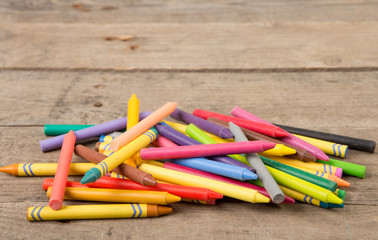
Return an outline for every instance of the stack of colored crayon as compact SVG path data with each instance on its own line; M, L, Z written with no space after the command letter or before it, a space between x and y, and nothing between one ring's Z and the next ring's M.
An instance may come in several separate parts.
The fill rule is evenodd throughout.
M181 201L212 205L224 196L252 203L292 204L296 202L301 202L325 208L342 208L346 193L340 187L349 187L349 183L341 178L343 173L361 178L365 177L366 167L330 158L326 154L346 158L349 148L370 152L374 152L375 142L343 136L318 132L269 123L238 107L233 108L230 116L198 109L191 114L177 108L177 103L170 102L153 112L139 112L139 101L133 93L129 101L127 117L96 125L45 125L45 135L58 135L39 142L43 152L61 148L58 163L35 163L17 164L1 167L0 171L19 176L54 176L54 179L44 178L43 187L49 199L49 206L29 207L26 218L30 221L80 219L157 217L171 212L173 208L165 205ZM113 203L98 205L64 205L64 199L78 201L91 201ZM94 137L101 137L94 150L76 143ZM90 162L87 163L71 163L72 153ZM67 181L70 175L84 175L80 182ZM165 120L168 116L181 122L179 123Z

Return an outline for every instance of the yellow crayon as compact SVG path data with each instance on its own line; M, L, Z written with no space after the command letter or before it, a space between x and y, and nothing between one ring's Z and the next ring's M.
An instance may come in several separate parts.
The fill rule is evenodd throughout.
M139 151L139 150L155 140L157 136L157 130L154 128L152 128L136 138L113 154L109 156L87 172L85 174L81 181L82 184L90 183L95 181L101 177L105 175L113 169L125 161Z
M342 204L343 200L339 198L334 194L330 191L317 185L311 183L291 175L270 167L266 166L268 170L271 174L278 184L282 185L312 197L318 199L323 202L327 203Z
M139 101L135 94L134 95L133 93L128 102L127 126L127 130L128 130L139 122Z
M3 172L11 174L14 176L54 176L56 172L57 167L57 163L21 163L17 164L6 166L0 168L0 172ZM91 163L72 163L71 162L68 175L84 175L86 171L90 170L92 168L97 165Z
M330 165L328 165L321 163L309 162L305 162L293 159L286 157L279 157L275 156L267 155L269 158L282 163L285 164L292 166L297 166L323 172L328 173L332 175L334 175L338 177L341 177L342 173L342 168L335 167ZM261 154L264 155L265 157L265 154Z
M134 203L143 203L165 205L172 203L181 201L181 198L175 195L171 194L167 192L159 191L130 190L118 189L94 188L70 187L66 187L64 195L64 199L69 200L91 201L104 202L111 202ZM47 197L50 198L52 187L49 187L47 191Z
M100 153L104 153L105 151L112 152L110 146L110 142L101 142L99 145L98 150Z
M102 140L104 140L101 142L106 143L109 143L115 139L117 137L107 135L105 136L104 136ZM101 137L100 140L101 141Z
M280 156L291 155L296 153L296 150L288 147L282 144L276 144L276 145L273 149L269 149L269 150L263 152L263 154L273 155L276 156Z
M282 190L284 194L298 201L306 203L317 206L321 206L320 205L321 202L317 199L310 197L309 196L297 191L291 189L281 185L279 185L280 189Z
M255 190L243 187L210 179L176 171L152 165L144 163L138 168L143 171L151 174L154 178L168 182L187 186L191 186L207 188L222 194L226 196L252 203L269 203L270 199L259 193Z
M29 207L27 211L27 220L32 221L60 220L96 219L128 218L155 217L166 214L172 212L172 208L165 206L161 206L149 204L107 204L105 205L86 205L66 206L62 206L62 208L57 211L50 208L46 206L42 207Z
M304 136L293 134L294 135L299 138L311 144L320 149L325 153L331 155L343 158L347 157L349 147L346 145L339 144L332 142L321 140Z

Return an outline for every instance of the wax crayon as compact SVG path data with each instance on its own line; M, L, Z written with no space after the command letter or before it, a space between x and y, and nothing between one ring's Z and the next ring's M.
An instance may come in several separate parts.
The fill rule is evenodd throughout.
M292 134L295 136L311 144L320 149L325 153L329 155L332 155L337 157L346 158L348 153L348 146L332 142L326 141L308 137L303 136L295 134Z
M278 204L282 203L285 199L285 195L284 194L261 160L258 154L254 153L249 153L251 154L247 154L247 159L250 165L255 168L260 180L264 186L270 197L274 203ZM240 127L235 124L231 122L229 124L229 128L235 137L235 141L239 142L248 141L248 140L242 131Z
M348 162L338 160L329 158L331 159L330 160L326 162L326 161L317 160L318 163L321 163L344 169L343 170L343 173L349 175L361 178L364 178L366 173L366 166L356 164Z
M234 185L218 181L197 176L190 174L179 172L172 170L143 163L140 167L143 171L148 172L157 179L177 184L188 186L204 187L222 194L226 196L245 201L253 203L267 203L271 201L266 197L255 190Z
M175 119L180 120L186 123L192 123L203 130L213 134L222 138L232 138L233 136L229 129L220 126L212 123L210 123L203 119L181 110L177 108L176 109L170 116Z
M203 144L216 144L217 142L207 135L200 129L193 124L191 122L186 128L186 133L192 138L202 143ZM247 160L244 158L242 162L243 163L247 165L248 164L249 164ZM233 156L237 155L235 154L231 154L233 155L227 155L235 159ZM222 143L226 143L228 142L224 142Z
M105 205L87 205L67 206L63 206L59 211L55 211L48 207L29 207L27 211L27 220L32 221L62 220L96 219L128 218L156 217L167 214L172 212L172 208L165 206L161 206L149 204L107 204Z
M152 143L155 145L159 147L167 147L176 146L178 145L174 143L170 140L166 138L161 135L158 135L158 136L154 142Z
M274 147L275 145L274 143L262 141L255 141L253 142L235 142L218 144L198 145L193 145L173 147L148 148L140 150L140 157L144 160L172 159L179 158L204 157L207 156L212 156L232 154L245 153L252 153L261 152Z
M316 158L321 160L328 161L329 157L320 149L296 137L291 134L289 134L289 135L280 139L282 141L299 147L304 149L313 154ZM234 107L231 112L233 116L249 120L267 124L274 126L274 125L250 113L243 109L238 107Z
M44 134L47 136L56 136L68 133L71 130L75 131L86 128L94 126L95 125L75 125L57 124L45 124L44 127Z
M244 128L263 134L269 136L277 138L281 137L285 137L288 136L288 133L278 127L274 126L264 123L249 120L235 117L217 113L212 112L199 109L195 109L193 112L193 116L194 115L201 118L206 119L209 117L213 117L228 122L232 122L237 125Z
M110 121L86 128L75 131L76 139L77 142L85 140L91 138L96 137L116 131L125 128L127 121L127 117L122 118ZM41 151L45 152L59 148L62 146L63 140L65 135L60 135L55 137L47 139L40 141ZM144 118L150 114L150 112L144 112L139 115L140 120Z
M341 178L342 177L343 169L329 165L321 163L308 162L304 162L284 157L270 156L266 156L276 161L292 166L297 166L312 169L318 171L320 171L334 175Z
M181 201L186 202L194 203L198 204L207 205L216 205L216 200L214 199L215 200L210 200L206 201L202 200L186 199L183 199L182 197Z
M301 170L279 162L273 160L263 156L260 156L261 160L263 161L265 165L279 170L286 173L304 180L329 190L333 192L337 189L337 183L329 180Z
M296 150L285 146L284 144L276 144L276 147L263 152L265 153L265 154L278 156L282 156L291 155L296 153Z
M95 150L101 153L105 153L103 152L108 151L113 152L110 147L110 142L97 142L95 146Z
M214 142L215 143L221 143L236 142L232 139L224 139L217 136L214 136L212 137L207 134L203 131L202 132L211 138ZM234 159L239 161L240 162L248 162L245 156L245 154L233 154L235 155L230 155L228 156Z
M181 198L167 192L159 191L128 190L122 189L115 189L93 188L67 187L66 187L64 199L69 200L89 201L106 202L134 203L143 203L152 204L167 205L167 204L181 201ZM50 198L51 190L50 186L47 191L47 197Z
M122 163L116 167L111 170L119 174L126 176L132 180L143 185L147 185L148 186L152 185L156 185L157 181L149 174L144 172L139 169L129 165ZM74 152L76 155L81 157L89 161L97 164L101 162L107 158L106 156L82 145L77 145Z
M57 167L58 163L20 163L18 164L13 164L8 166L0 167L0 172L3 172L11 174L14 176L25 176L29 177L40 176L54 176L56 172ZM72 176L75 175L84 175L86 171L90 169L95 166L95 164L89 163L71 163L69 169L68 175Z
M54 180L52 187L51 197L49 201L49 205L52 209L57 210L62 207L64 194L70 165L75 144L76 136L72 130L65 135L62 147L59 158L56 172Z
M104 176L93 183L89 183L83 186L93 187L98 188L125 189L133 190L156 191L160 191L167 192L174 195L187 199L199 200L203 200L205 201L213 199L219 199L223 198L223 195L214 191L204 188L178 185L172 184L158 183L154 186L146 186L142 185L130 180L119 179L115 178L109 177Z
M196 141L198 140L193 139L178 131L169 126L158 124L160 125L156 125L156 127L160 134L165 137L177 144L182 146L195 145L200 145L203 143ZM256 171L248 165L247 165L227 156L209 156L208 159L237 166L242 167L244 167L253 172Z
M344 202L329 190L323 188L291 175L283 172L271 167L266 166L269 171L276 181L279 184L300 192L320 200L321 201L328 203L342 204Z
M279 124L274 124L284 129L293 134L298 134L304 136L311 137L317 139L333 142L340 144L346 145L351 149L353 149L371 153L374 153L376 142L374 141L363 139L340 135L305 129L294 127L287 126Z
M171 160L173 163L184 166L200 170L211 173L230 178L240 180L240 181L253 180L257 179L257 175L248 170L248 169L232 165L214 161L203 158L185 158L181 159L177 159Z
M164 105L139 122L134 126L124 133L111 142L111 150L116 151L124 146L152 127L173 112L177 105L177 103L175 102L169 102Z
M52 185L54 180L54 179L49 178L45 178L42 185L43 190L47 191L48 188L53 186ZM81 184L80 182L68 181L66 183L66 187L76 187L76 188L80 187L84 188L88 188L88 186L86 185Z
M307 151L303 149L290 144L286 143L274 138L272 138L256 132L254 132L244 128L241 128L243 132L249 140L262 140L276 143L276 147L272 149L278 148L279 144L285 145L285 146L295 150L296 152L295 154L289 155L288 156L288 157L300 160L307 161L316 161L316 157ZM228 126L228 123L224 121L214 118L209 118L206 120L225 127Z
M116 138L115 136L105 135L101 135L99 141L101 143L109 143L115 139Z
M345 199L346 192L345 191L340 189L336 189L336 191L334 192L338 197L344 201Z
M252 189L256 190L263 195L267 197L269 197L269 195L267 191L266 191L264 187L255 185L248 182L244 182L224 177L210 173L195 169L186 167L184 166L175 164L170 162L166 162L150 161L149 164L177 171L194 175L219 181ZM292 198L285 196L285 200L281 203L291 204L295 203L294 202Z
M157 136L157 132L155 128L152 128L146 132L133 140L125 146L110 156L103 160L93 168L87 172L84 176L81 181L82 184L93 182L106 174L122 163L127 159L133 156L139 150L155 140Z
M135 94L134 95L133 93L128 102L128 112L127 117L128 115L127 124L127 130L128 130L139 122L139 101Z

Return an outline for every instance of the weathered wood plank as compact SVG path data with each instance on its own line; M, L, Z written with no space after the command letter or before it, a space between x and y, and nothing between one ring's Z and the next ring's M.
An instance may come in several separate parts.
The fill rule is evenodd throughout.
M188 71L261 69L289 70L298 69L351 69L378 69L378 22L358 22L354 23L338 22L279 23L273 22L259 22L261 23L199 24L53 24L18 24L0 23L0 68L17 69L21 68L32 69L75 69L79 68L128 70L132 69L153 70L184 70ZM126 41L106 41L105 37L131 35L133 39Z
M104 2L91 0L81 1L53 1L49 0L37 1L28 0L20 1L2 0L0 4L0 22L36 23L40 22L61 23L144 23L197 23L220 22L254 22L258 21L269 22L306 22L313 21L317 22L338 21L376 21L378 17L376 13L377 2L364 0L360 1L347 0L329 1L324 0L318 1L292 1L288 0L282 1L271 0L267 1L184 1L121 1L113 0Z

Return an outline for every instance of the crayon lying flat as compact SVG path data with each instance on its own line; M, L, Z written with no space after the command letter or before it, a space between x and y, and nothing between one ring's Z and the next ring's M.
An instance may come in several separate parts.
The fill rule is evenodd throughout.
M184 202L187 202L199 204L206 205L216 205L216 201L215 199L206 201L202 200L186 199L180 199Z
M348 175L355 176L360 178L364 178L366 173L366 166L356 164L348 162L338 160L329 158L331 159L330 160L326 162L326 161L317 160L318 163L321 163L344 169L343 170L343 174L344 173Z
M271 150L264 151L264 154L272 155L276 156L280 156L291 155L296 154L296 150L292 148L290 148L282 144L276 144L275 148L269 149Z
M142 170L149 173L157 179L180 185L201 187L209 189L222 194L226 196L245 201L253 203L266 203L270 202L270 199L259 193L255 190L242 187L218 181L197 176L190 174L179 172L172 170L143 163L140 167Z
M86 188L66 187L64 199L71 200L89 201L106 202L136 203L157 204L161 205L165 205L176 202L181 201L181 198L172 194L166 192L158 191L129 190L119 189L92 188ZM47 197L50 198L51 190L50 186L47 191Z
M193 112L193 115L206 119L210 117L212 117L228 122L232 122L237 125L244 128L272 137L284 137L289 136L287 132L278 127L266 124L248 120L222 114L212 112L199 109L195 109Z
M49 207L29 207L27 211L27 220L32 221L62 220L96 219L128 218L156 217L167 214L172 212L172 208L164 206L153 205L149 204L107 204L105 205L86 205L68 206L64 206L58 211L53 210Z
M45 124L44 127L44 134L47 136L56 136L68 133L71 130L75 131L86 128L94 126L95 125L75 125L57 124Z
M17 164L14 164L6 166L0 168L0 172L8 173L14 176L26 176L30 177L35 176L54 176L56 172L57 167L57 163L21 163ZM86 171L87 171L96 165L92 163L71 163L70 165L68 174L71 176L76 175L84 175Z
M66 187L84 188L88 188L88 186L86 185L81 184L80 182L68 181L67 180ZM47 191L48 188L53 186L52 185L54 180L54 179L49 178L45 178L42 185L43 190Z
M140 153L140 157L144 160L172 159L177 158L187 158L196 157L213 156L233 154L248 153L253 153L262 152L272 148L276 145L273 143L262 141L254 141L252 142L236 142L217 144L199 145L181 146L175 147L153 148L141 149Z

